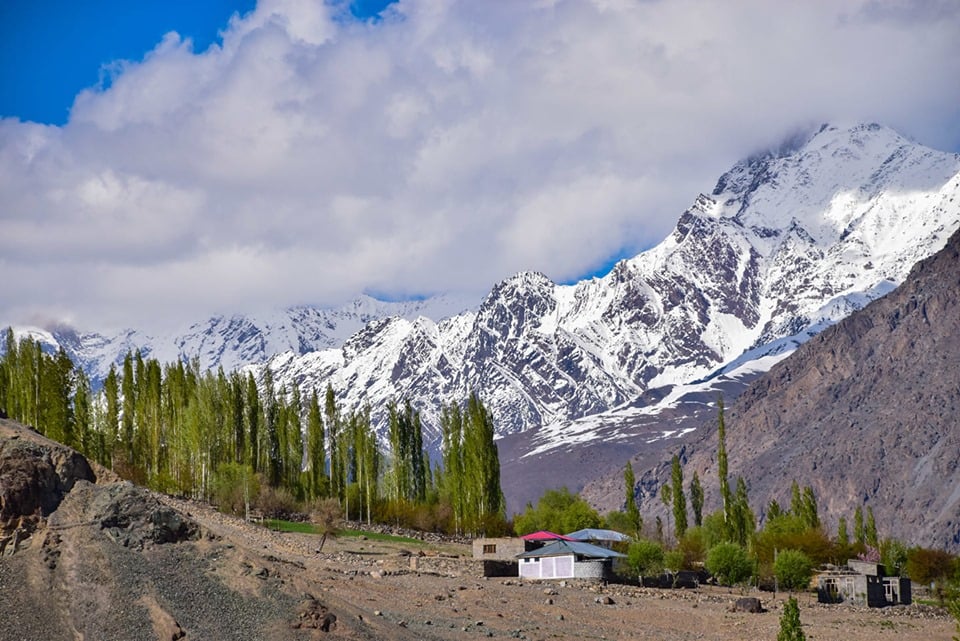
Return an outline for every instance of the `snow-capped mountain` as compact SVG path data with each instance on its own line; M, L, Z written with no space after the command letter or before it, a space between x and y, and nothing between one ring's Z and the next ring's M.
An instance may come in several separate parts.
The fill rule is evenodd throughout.
M940 249L960 223L960 156L925 148L880 125L824 126L784 147L746 159L722 176L710 195L701 194L680 218L673 233L656 247L618 264L608 275L568 286L557 285L540 273L521 273L496 285L477 310L435 322L426 318L384 318L369 324L338 348L304 353L294 350L273 358L269 364L278 383L322 389L330 382L347 408L369 402L375 411L389 398L408 398L422 411L426 428L435 427L439 405L476 389L492 412L501 435L565 422L623 406L652 388L686 384L796 345L900 284L914 263Z
M28 336L54 349L61 345L76 363L80 364L95 383L105 378L112 364L120 365L126 352L139 349L144 357L156 358L162 363L198 358L202 369L222 367L227 371L264 363L271 357L279 353L303 354L339 347L351 336L372 322L386 317L415 318L425 314L438 318L459 314L474 304L461 297L443 295L418 301L386 302L365 295L344 306L332 309L304 306L293 307L267 315L216 316L167 335L155 336L134 330L126 330L117 334L82 333L66 326L14 328L16 337Z
M940 249L960 223L960 156L925 148L880 125L824 126L775 149L739 162L681 215L673 232L656 247L617 264L609 274L572 285L557 285L538 272L520 273L495 285L481 305L451 297L389 304L366 297L334 311L300 306L267 316L219 316L162 338L131 331L109 336L58 329L42 335L61 345L97 380L131 348L163 361L198 358L202 367L236 368L268 363L278 383L322 390L331 383L346 410L369 402L375 413L391 398L407 398L421 411L429 440L435 433L440 405L476 390L492 412L501 436L541 427L534 441L537 452L611 434L624 410L637 407L647 391L691 384L722 372L765 369L773 359L900 284L914 263ZM604 420L573 423L606 412Z

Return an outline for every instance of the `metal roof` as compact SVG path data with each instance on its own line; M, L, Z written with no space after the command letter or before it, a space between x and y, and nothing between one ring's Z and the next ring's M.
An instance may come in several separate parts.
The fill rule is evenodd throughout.
M521 538L526 541L560 540L571 540L569 537L548 531L542 530L521 536Z
M591 558L605 558L626 557L623 554L595 545L579 541L556 540L538 549L519 554L514 558L530 558L539 557L562 556L571 554Z
M624 534L612 530L589 528L585 528L565 535L571 539L579 541L611 541L616 542L629 541L630 537Z

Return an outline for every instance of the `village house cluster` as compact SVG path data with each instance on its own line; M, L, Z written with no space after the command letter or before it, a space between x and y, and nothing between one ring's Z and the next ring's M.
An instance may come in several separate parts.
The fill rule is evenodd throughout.
M599 529L584 529L564 535L546 531L539 531L519 537L481 538L473 541L473 558L482 561L484 576L510 576L533 580L576 579L615 581L618 576L614 564L617 559L625 559L626 555L616 550L629 543L630 537L615 531ZM850 558L845 566L829 566L814 575L819 603L845 603L858 606L881 607L892 605L908 605L912 603L911 581L907 578L898 576L886 576L883 565ZM673 581L667 584L679 587L694 587L698 581Z

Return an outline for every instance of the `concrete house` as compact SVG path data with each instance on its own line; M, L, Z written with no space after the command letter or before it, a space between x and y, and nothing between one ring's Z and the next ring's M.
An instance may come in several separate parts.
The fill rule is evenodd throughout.
M843 603L871 607L882 607L901 604L908 605L912 602L911 580L901 577L886 577L884 565L851 559L846 566L829 570L820 574L817 579L818 601L822 603Z
M492 577L518 576L518 568L517 555L530 549L535 546L518 537L501 537L497 538L485 538L475 539L472 543L473 558L481 560L483 576Z
M605 580L613 578L613 559L626 556L609 549L579 541L556 540L537 549L517 554L520 578L537 579L553 579L576 578Z

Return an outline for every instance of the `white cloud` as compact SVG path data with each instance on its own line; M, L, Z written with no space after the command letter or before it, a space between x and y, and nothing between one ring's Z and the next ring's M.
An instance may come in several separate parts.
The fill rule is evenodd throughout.
M566 281L595 268L620 251L639 251L666 235L683 209L737 159L807 123L833 119L882 121L934 147L960 149L960 11L955 3L705 1L635 2L572 0L513 2L400 0L377 25L346 21L325 3L272 0L226 25L222 42L200 52L172 32L141 60L112 66L109 85L78 94L69 123L60 129L8 119L0 122L0 288L7 323L35 314L68 317L89 328L194 320L212 311L307 302L335 304L364 290L400 295L464 289L481 296L496 280L526 268Z

